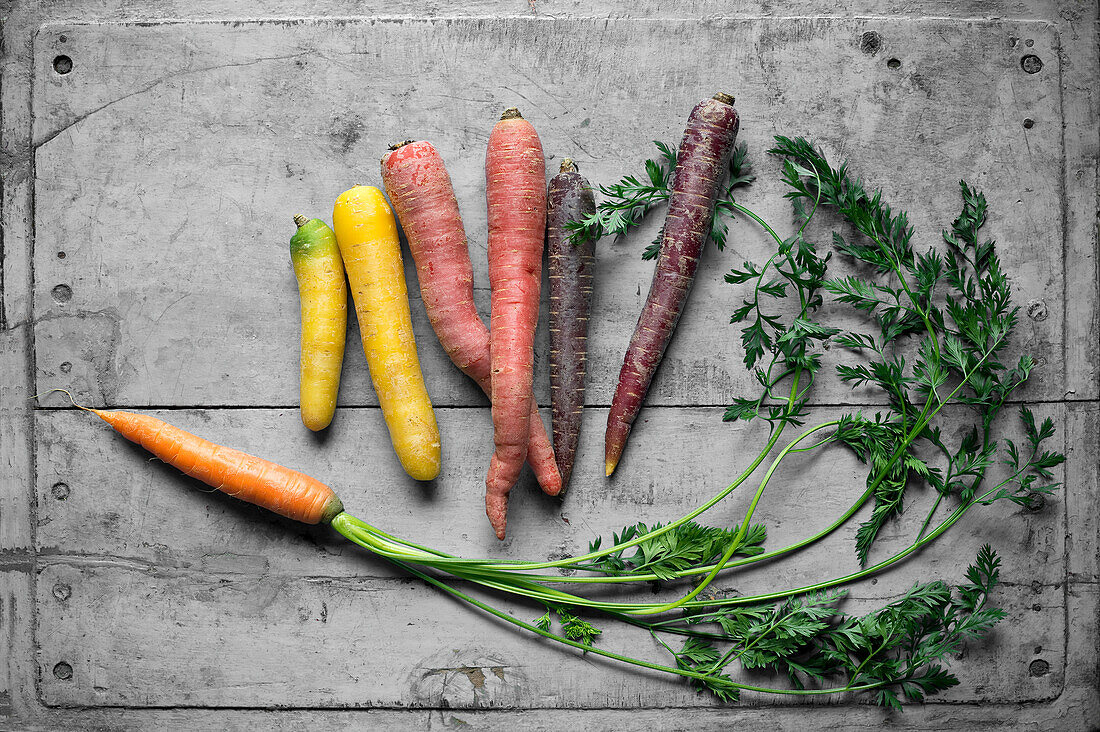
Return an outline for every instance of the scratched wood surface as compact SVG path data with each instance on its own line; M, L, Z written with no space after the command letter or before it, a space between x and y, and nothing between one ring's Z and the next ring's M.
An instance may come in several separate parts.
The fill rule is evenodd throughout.
M992 210L989 235L1012 244L1002 250L1021 303L1033 302L1033 318L1023 318L1020 341L1041 354L1062 349L1061 146L1058 87L1021 70L1014 39L1027 38L1056 67L1051 30L1042 24L806 20L694 23L512 19L448 23L424 21L122 26L50 26L38 32L34 128L36 148L35 361L39 389L65 385L83 400L116 405L294 405L297 392L297 294L286 251L293 211L329 217L334 196L354 183L379 184L378 159L390 142L411 137L432 139L448 162L468 231L482 312L488 312L483 165L485 140L501 108L516 104L540 131L550 168L569 155L594 182L608 183L640 169L654 139L678 142L686 114L698 100L724 88L740 98L742 132L762 175L745 199L783 230L790 218L773 163L763 154L774 134L810 134L836 156L848 156L910 212L925 243L934 244L961 206L955 182L964 176L986 191ZM707 251L687 310L649 397L652 404L724 404L751 388L735 329L725 325L742 292L721 280L731 266L766 257L768 239L744 221L735 226L726 252ZM638 257L660 220L636 237L599 246L587 402L608 405L627 341L647 291L653 264ZM438 405L484 404L482 394L448 361L418 305L414 324L430 394ZM375 404L352 322L340 403ZM1057 365L1036 374L1036 398L1061 396L1065 384ZM800 84L807 57L829 71L830 84ZM853 399L847 386L825 379L816 397L833 402ZM61 51L75 60L73 73L58 76L49 65ZM884 51L871 55L860 49L863 32L878 32ZM538 365L547 363L545 325L539 338ZM549 385L543 372L537 395L546 404ZM411 292L417 293L412 262L406 262ZM920 161L922 176L900 161Z
M306 706L514 706L579 707L699 706L710 703L681 684L658 678L592 673L591 661L536 644L462 608L322 529L302 527L249 506L216 498L124 441L103 439L106 427L67 410L39 413L39 555L46 565L39 577L39 661L49 670L62 661L73 668L72 678L43 677L46 703L62 705L205 705L276 704L292 689ZM477 438L486 415L475 409L440 409L446 464L460 464L425 492L375 450L364 454L363 441L383 445L384 429L375 410L352 410L348 425L319 452L311 440L290 440L299 417L287 409L160 412L181 426L219 439L232 434L240 447L333 479L350 510L396 534L468 556L485 554L542 559L584 552L589 539L621 528L625 516L651 523L675 518L707 499L740 465L742 452L732 447L760 441L752 427L724 425L718 408L656 408L636 438L642 454L659 456L646 465L629 467L613 481L579 480L562 504L531 489L515 497L509 542L498 546L483 518L477 473L490 448ZM1064 648L1064 604L1054 586L1064 573L1065 513L1054 501L1035 512L999 508L978 514L920 558L925 577L960 577L982 543L1029 548L1009 560L1015 581L1004 597L1012 612L1003 632L969 653L981 658L1041 658L1056 671L1033 678L1024 663L1013 664L1007 673L975 660L961 666L967 681L945 699L977 701L1042 700L1058 693ZM840 450L794 460L756 515L769 529L769 546L787 545L830 524L862 492L859 465ZM745 594L795 586L858 569L851 552L855 525L827 540L801 561L740 572L718 584ZM887 600L908 589L915 577L898 571L852 591L853 598ZM600 643L609 648L639 648L661 661L646 633L609 631ZM883 546L899 547L915 532L923 512L916 507L883 534ZM718 524L736 521L751 495L736 495L706 518ZM581 453L578 470L599 468L600 456L594 443ZM708 445L711 459L683 461L659 457L697 450ZM111 625L90 636L84 623L91 617L112 618ZM517 606L517 616L535 618L540 611L531 604ZM829 490L798 475L830 475ZM587 415L590 430L607 418L605 409ZM325 661L327 652L346 647L337 664ZM815 410L815 421L837 416L836 410ZM194 680L185 686L164 683L175 675ZM110 467L121 463L134 463L124 477ZM122 648L139 648L137 660L118 654ZM111 486L109 508L100 486Z
M1059 423L1061 447L1070 455L1062 494L1034 512L1000 505L975 513L905 568L854 587L845 609L856 612L895 597L918 579L958 579L982 542L993 542L1006 559L998 599L1011 617L953 667L963 685L890 722L912 728L1100 725L1095 697L1098 587L1095 233L1095 142L1083 143L1073 124L1094 125L1092 59L1063 7L1029 13L980 1L925 9L899 18L813 18L819 9L720 18L728 10L702 1L687 20L658 3L538 1L558 16L519 17L477 0L451 17L370 19L394 10L328 0L307 11L290 0L262 0L268 22L156 0L139 14L97 8L16 16L5 28L6 54L18 32L27 72L14 86L7 56L2 94L5 142L26 134L25 151L4 157L4 367L25 377L18 388L1 385L0 538L0 634L10 658L0 679L0 729L400 728L558 729L805 728L804 705L755 697L726 709L674 681L538 643L414 581L324 529L300 526L203 490L53 396L30 410L25 394L62 385L90 404L141 408L211 438L294 465L334 484L353 513L397 534L465 555L549 559L574 554L627 523L675 519L726 485L767 437L755 426L722 424L721 407L750 386L729 314L742 293L721 281L729 267L767 252L768 241L748 222L734 222L726 252L707 251L689 306L616 477L601 478L602 432L615 375L652 271L637 255L659 226L660 213L632 239L600 243L587 410L573 488L562 502L541 495L527 470L513 497L509 541L498 544L485 524L479 491L492 442L486 401L444 356L416 299L415 271L406 260L418 346L443 434L444 474L429 486L406 479L387 442L352 321L338 419L321 439L302 429L296 413L297 297L286 251L292 212L328 217L334 196L353 183L378 184L377 157L396 138L431 138L449 162L470 238L479 306L487 313L483 160L485 139L500 109L517 103L540 131L551 167L568 154L597 185L638 170L654 139L676 141L691 104L719 89L734 93L759 181L740 198L785 231L791 219L765 149L773 134L809 134L911 212L921 244L934 244L959 207L955 181L965 176L990 198L990 224L1023 311L1018 340L1043 358L1025 398ZM827 525L861 493L860 465L833 451L792 461L757 513L777 548ZM723 577L720 589L748 593L852 571L853 524L792 562ZM811 419L826 419L879 398L823 378ZM810 703L823 725L879 727L883 713L848 701ZM600 644L668 662L646 634L608 628ZM925 494L882 537L882 557L914 533L932 496ZM735 494L704 519L717 524L739 520L751 496ZM538 340L537 398L547 403L545 325ZM519 618L542 614L533 604L504 603ZM1041 57L1042 73L1026 73L1021 58ZM54 71L60 54L73 59L70 74ZM449 15L417 4L412 15ZM33 175L11 177L23 158Z

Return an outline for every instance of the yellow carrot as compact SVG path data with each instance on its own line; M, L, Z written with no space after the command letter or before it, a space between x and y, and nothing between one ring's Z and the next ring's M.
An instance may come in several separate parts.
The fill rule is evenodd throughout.
M439 474L441 451L438 427L421 371L412 329L410 309L401 257L397 226L391 210L379 188L356 186L339 196L334 207L333 222L337 240L351 287L371 377L394 448L405 471L416 480L431 480Z
M300 410L303 423L310 429L316 431L326 428L331 422L335 411L345 345L347 310L347 291L343 268L335 237L331 229L319 219L307 219L299 214L294 220L298 227L290 242L291 258L299 288L301 304Z

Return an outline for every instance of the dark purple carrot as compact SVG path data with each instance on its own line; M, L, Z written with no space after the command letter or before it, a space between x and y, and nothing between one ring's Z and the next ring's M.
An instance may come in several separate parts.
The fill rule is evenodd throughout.
M572 159L564 158L559 172L550 182L548 195L547 234L549 289L550 374L553 447L564 490L570 478L579 438L585 386L588 324L593 283L595 237L583 235L574 245L565 224L592 216L596 210L594 196L588 181L578 173Z
M702 101L691 112L678 155L656 268L646 302L628 347L609 414L605 440L605 472L610 476L620 460L630 431L681 314L693 281L701 252L709 234L722 179L734 148L739 121L731 96L719 92L713 98Z

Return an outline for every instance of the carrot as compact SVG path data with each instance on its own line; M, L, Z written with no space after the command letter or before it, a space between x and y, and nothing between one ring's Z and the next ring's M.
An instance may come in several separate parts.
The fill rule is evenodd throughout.
M585 386L588 324L593 284L595 237L588 236L574 245L565 226L568 222L580 220L595 213L596 209L593 192L587 180L579 174L572 160L565 158L549 186L547 216L547 237L549 280L550 384L554 450L563 485L567 485L572 472L580 431Z
M473 297L473 276L466 236L451 181L442 158L431 143L424 141L407 141L394 145L381 159L381 173L385 189L405 232L416 268L423 302L432 326L450 359L491 398L490 333L478 315ZM528 460L543 491L550 495L558 495L562 485L553 449L534 401L530 415Z
M293 218L298 227L290 242L291 258L299 288L301 307L300 410L304 425L314 431L324 429L331 423L335 410L345 347L347 311L347 293L343 266L334 233L323 221L298 215Z
M696 271L703 246L708 237L722 178L733 150L739 123L732 96L720 93L699 103L691 112L677 158L658 260L648 296L627 350L609 414L605 439L605 473L610 476L620 460L627 438L684 307Z
M499 539L505 536L508 493L516 481L529 449L528 425L532 399L534 334L538 318L542 256L545 232L546 208L545 166L541 142L532 125L514 108L507 109L491 132L486 153L486 195L488 211L488 252L491 295L490 346L492 389L492 412L495 448L486 482L486 512Z
M218 490L239 499L259 506L291 519L309 524L328 523L344 510L342 503L330 487L305 474L237 450L213 443L151 416L129 412L79 408L97 415L125 438L138 444L164 462Z
M334 206L333 221L337 240L351 286L370 374L395 451L405 471L416 480L432 480L439 474L441 460L441 447L438 426L424 382L417 354L395 219L380 190L370 186L356 186L339 196Z

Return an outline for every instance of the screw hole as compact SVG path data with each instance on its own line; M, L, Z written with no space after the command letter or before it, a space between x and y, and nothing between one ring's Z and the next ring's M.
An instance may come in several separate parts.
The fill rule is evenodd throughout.
M53 61L53 69L60 75L65 75L70 73L73 68L73 63L70 57L63 55L58 55Z
M52 496L57 500L66 500L70 494L70 488L65 482L59 482L52 485L51 492Z
M69 302L72 298L72 289L67 285L61 284L52 288L52 295L54 300L59 304L63 304Z
M66 35L63 34L59 36L59 42L64 43L68 40Z
M61 363L59 367L61 372L67 374L71 372L72 366L71 362L66 362Z
M874 55L880 50L882 43L880 35L874 31L867 31L862 34L860 41L860 48L863 53L869 55Z
M1030 129L1034 127L1034 120L1029 118L1025 118L1023 122L1023 127L1026 129Z
M71 665L65 662L60 662L54 666L53 673L56 678L62 680L70 680L73 675L73 670Z
M1040 677L1049 674L1050 670L1050 664L1044 660L1038 659L1030 663L1029 668L1029 674L1034 677Z
M1027 74L1037 74L1043 67L1043 62L1038 56L1031 54L1027 54L1021 60L1021 67Z
M52 593L56 599L63 602L70 598L71 594L71 587L63 583L56 583L52 589Z
M887 66L891 69L896 69L900 68L901 64L900 60L896 58L892 58L887 61Z
M58 259L65 259L67 255L65 251L58 251L56 255Z

